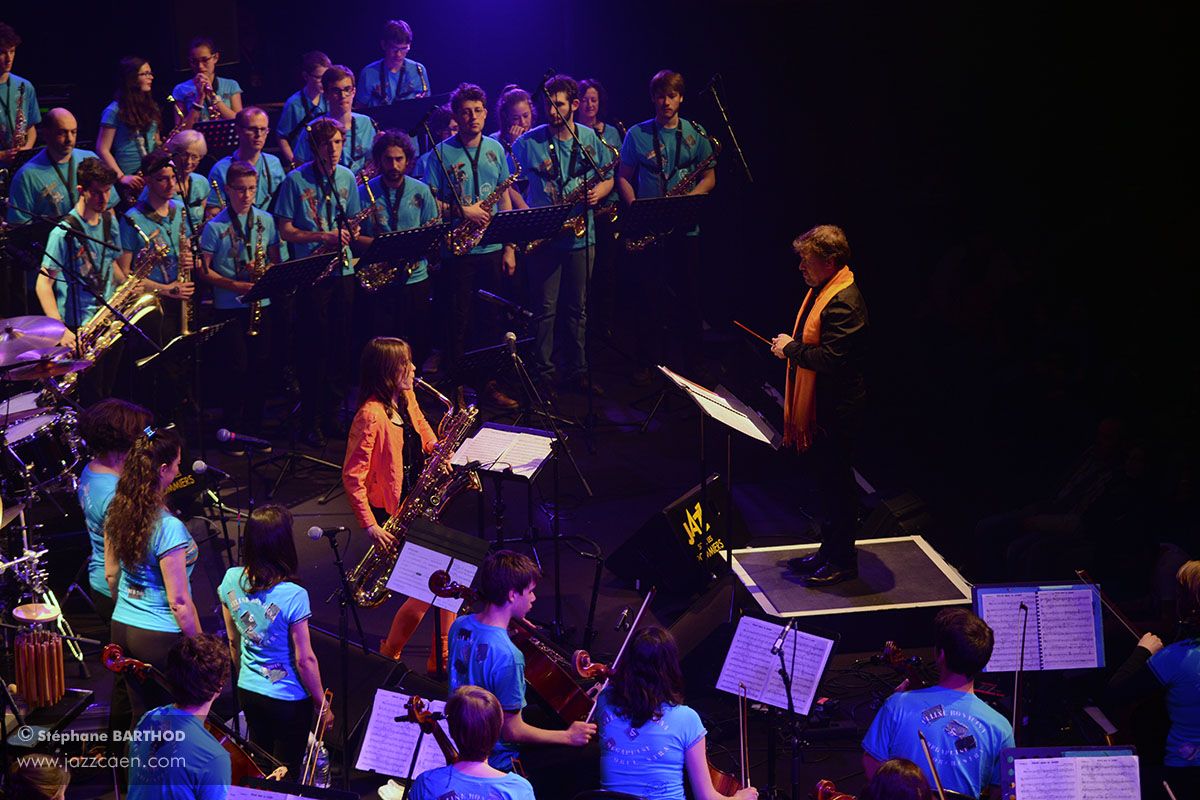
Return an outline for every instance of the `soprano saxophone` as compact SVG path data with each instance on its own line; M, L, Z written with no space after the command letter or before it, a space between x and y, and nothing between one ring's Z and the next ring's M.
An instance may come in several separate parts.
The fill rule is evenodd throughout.
M192 283L195 252L191 238L183 235L181 230L177 275L178 281L182 283ZM180 334L185 336L191 333L194 322L194 306L192 298L181 298L181 315ZM188 213L185 207L184 214Z
M271 266L267 261L265 248L263 240L264 236L264 226L261 218L256 221L255 229L257 238L253 260L247 266L247 270L252 280L256 282L264 275ZM250 312L247 335L252 337L258 335L262 317L262 301L257 300L250 303Z
M455 255L461 256L466 254L480 243L488 224L480 225L468 220L464 220L447 234L447 244ZM489 213L501 199L507 191L519 178L521 174L521 164L513 158L514 170L508 178L500 182L493 192L480 202L481 208Z
M27 134L27 120L24 108L24 100L26 84L22 83L18 91L17 102L13 128L12 133L12 147L18 150L23 147Z
M348 577L354 602L361 607L370 608L381 605L391 594L386 585L395 567L399 547L413 521L417 519L436 520L451 500L464 490L480 491L481 487L478 475L474 469L457 468L451 465L451 459L473 428L479 411L473 404L457 411L449 399L422 380L417 380L416 385L434 394L447 408L438 428L438 442L429 456L413 488L402 501L400 507L383 525L383 529L395 537L398 543L390 549L373 544Z

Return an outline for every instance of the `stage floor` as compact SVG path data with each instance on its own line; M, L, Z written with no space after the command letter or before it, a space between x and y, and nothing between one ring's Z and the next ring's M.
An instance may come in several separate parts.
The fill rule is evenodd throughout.
M816 543L733 550L732 555L734 571L763 610L772 616L795 617L905 609L970 603L971 587L921 536L858 540L859 578L826 588L811 588L787 570L787 560L807 555L818 548Z

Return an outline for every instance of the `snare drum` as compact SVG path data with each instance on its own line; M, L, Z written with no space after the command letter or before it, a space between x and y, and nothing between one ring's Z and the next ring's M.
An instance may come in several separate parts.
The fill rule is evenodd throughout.
M58 702L65 695L65 670L62 638L51 627L59 618L59 611L51 605L32 603L19 606L13 609L13 616L23 629L16 635L15 658L16 665L15 677L18 690L32 709L41 708Z
M73 476L72 471L80 460L78 440L74 418L71 414L51 412L37 415L8 426L4 433L6 448L0 463L0 473L10 496L18 493L26 486L28 473L28 486L35 490Z
M0 426L6 426L39 414L44 413L48 410L38 401L43 391L30 391L0 400Z

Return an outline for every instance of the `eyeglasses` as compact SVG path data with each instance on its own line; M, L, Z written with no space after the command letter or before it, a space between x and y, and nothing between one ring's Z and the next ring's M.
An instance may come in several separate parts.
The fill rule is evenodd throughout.
M330 95L336 97L349 96L354 94L355 90L354 85L349 87L332 87L325 89L325 92Z
M143 72L138 72L137 77L147 77L154 78L154 73L150 71Z
M210 56L198 57L193 57L189 58L189 63L193 65L200 65L214 62L218 59L216 55L208 55Z
M249 133L257 134L261 134L266 135L269 131L269 127L244 127L241 129Z

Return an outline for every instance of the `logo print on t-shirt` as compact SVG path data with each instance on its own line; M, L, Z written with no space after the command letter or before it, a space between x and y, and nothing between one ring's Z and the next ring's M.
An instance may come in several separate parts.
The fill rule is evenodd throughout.
M939 704L926 709L921 714L922 723L927 725L945 716L945 711L942 705Z
M478 643L475 647L475 661L481 663L487 660L489 649L488 643Z

